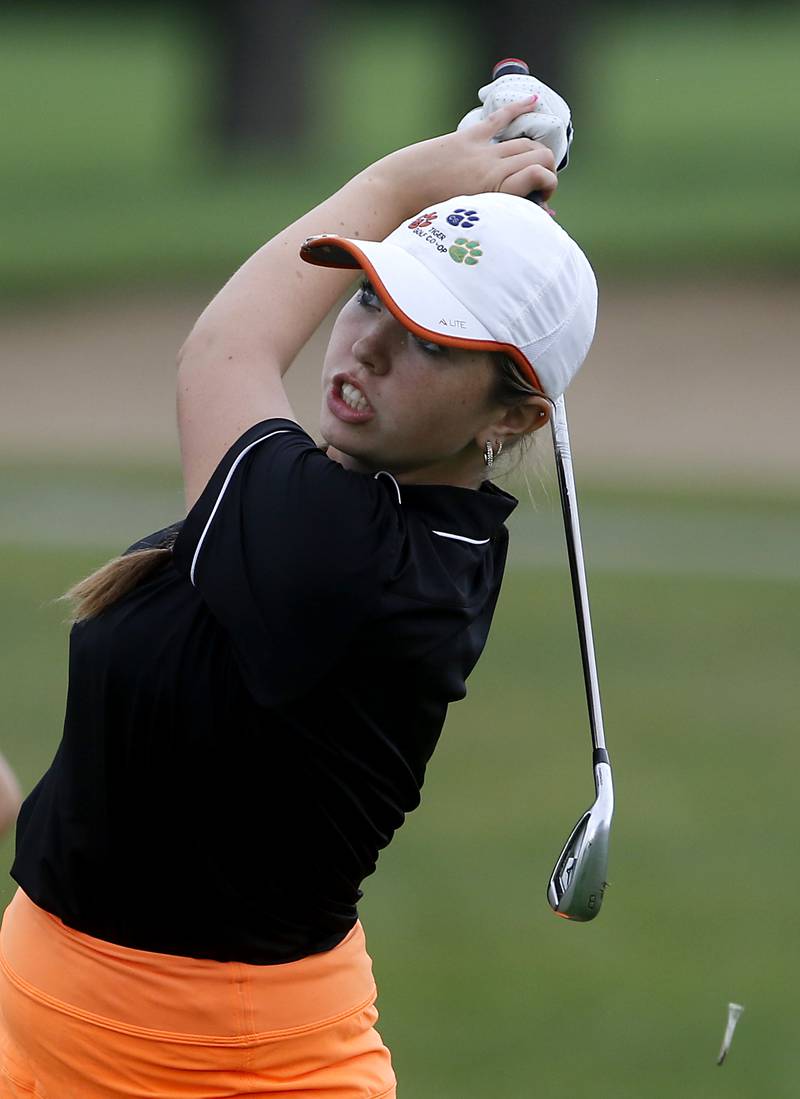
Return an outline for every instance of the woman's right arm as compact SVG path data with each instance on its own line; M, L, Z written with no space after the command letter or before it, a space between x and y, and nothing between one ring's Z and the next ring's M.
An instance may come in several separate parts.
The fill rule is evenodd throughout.
M272 417L294 417L282 383L282 375L353 279L353 272L318 268L300 260L299 249L307 237L328 231L347 237L380 240L406 218L432 203L457 195L497 191L522 195L538 189L547 197L556 187L553 158L548 148L524 138L493 145L490 139L514 118L532 109L531 101L510 104L473 128L424 141L391 154L355 176L339 191L266 243L235 273L202 314L180 352L178 380L178 420L187 504L191 508L227 449L250 425Z

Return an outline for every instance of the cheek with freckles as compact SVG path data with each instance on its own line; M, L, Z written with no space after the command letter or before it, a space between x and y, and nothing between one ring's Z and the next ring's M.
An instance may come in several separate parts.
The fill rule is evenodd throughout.
M397 463L431 462L453 457L472 445L475 435L484 427L491 415L487 411L490 379L482 368L473 364L463 363L453 366L410 366L404 371L398 370L382 379L376 389L376 403L379 409L378 426L382 443L390 450Z
M351 300L340 312L332 331L323 367L322 433L328 443L349 453L399 467L454 456L469 446L486 419L493 372L486 356L452 349L446 354L428 353L399 323L386 314L376 315ZM339 370L362 375L377 416L367 425L344 425L327 409L326 394L334 377Z

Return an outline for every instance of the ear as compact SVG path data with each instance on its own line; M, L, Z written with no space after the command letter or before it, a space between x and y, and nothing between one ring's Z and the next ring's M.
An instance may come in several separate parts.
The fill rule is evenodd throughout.
M491 439L495 439L507 446L523 436L531 433L546 425L549 421L552 409L550 401L545 397L532 395L523 402L510 408L504 409L499 417L481 433ZM484 446L483 441L478 444Z

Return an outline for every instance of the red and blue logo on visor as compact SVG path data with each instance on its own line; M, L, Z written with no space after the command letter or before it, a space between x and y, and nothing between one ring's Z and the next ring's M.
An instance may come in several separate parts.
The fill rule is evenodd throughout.
M469 229L481 219L475 210L464 208L457 208L454 212L447 217L447 222L453 226L460 227L465 230Z
M409 229L425 228L429 227L438 216L437 212L432 212L420 215L407 225Z

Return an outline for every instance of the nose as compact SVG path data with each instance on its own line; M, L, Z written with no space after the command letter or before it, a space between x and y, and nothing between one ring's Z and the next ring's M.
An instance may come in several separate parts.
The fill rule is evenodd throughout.
M391 368L393 349L397 339L397 329L403 329L387 311L382 311L381 315L372 319L353 344L352 351L356 360L373 374L382 375L387 373Z

